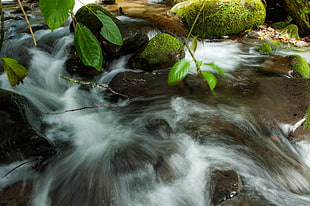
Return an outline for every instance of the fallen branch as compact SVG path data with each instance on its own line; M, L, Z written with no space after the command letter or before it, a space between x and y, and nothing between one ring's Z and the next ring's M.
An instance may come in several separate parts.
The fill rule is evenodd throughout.
M87 85L93 87L102 87L107 89L114 94L117 95L121 96L127 99L129 99L129 96L127 95L122 94L115 91L108 86L106 85L93 82L84 81L80 80L76 80L65 76L61 74L60 77L72 83L76 84Z

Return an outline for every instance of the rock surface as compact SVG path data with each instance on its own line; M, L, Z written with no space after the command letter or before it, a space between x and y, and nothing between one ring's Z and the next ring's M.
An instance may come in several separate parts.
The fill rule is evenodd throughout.
M254 28L261 24L263 24L266 16L266 12L263 3L259 0L255 0L237 1L233 0L225 1L211 1L207 0L205 5L204 14L204 18L200 17L193 29L193 34L206 37L223 36L225 35L238 33L247 29ZM172 13L176 13L186 25L189 30L192 26L196 17L199 13L199 9L203 7L203 1L190 1L182 2L174 6L171 10Z
M168 34L164 33L160 33L151 39L144 49L140 51L133 56L129 60L129 66L132 68L147 71L158 70L168 68L173 66L174 64L185 56L185 52L182 44L179 40L172 36Z

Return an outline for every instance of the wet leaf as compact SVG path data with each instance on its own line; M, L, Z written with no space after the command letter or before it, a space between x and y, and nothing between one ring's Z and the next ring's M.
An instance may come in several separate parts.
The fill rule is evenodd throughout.
M69 17L69 10L72 10L74 6L75 2L74 0L40 0L40 9L44 17L47 24L52 31L63 25L68 17Z
M87 27L80 23L77 23L76 25L74 37L74 43L78 54L80 58L84 65L93 67L97 70L100 71L102 70L103 58L102 52L100 44L97 39L94 35Z
M1 58L1 59L3 62L4 66L4 70L6 73L11 86L15 86L23 82L24 78L28 75L27 69L22 65L17 62L16 60L9 58Z
M214 74L210 73L212 72L202 71L201 73L204 79L207 83L208 84L211 91L213 92L213 91L217 84L217 79Z
M121 34L118 27L117 26L110 17L106 15L101 11L97 11L97 15L103 26L102 27L100 33L106 40L116 45L117 45L121 46L123 43L122 35Z
M184 79L188 72L190 68L190 62L184 59L182 59L173 65L173 66L169 72L168 77L168 84L169 86L173 85L177 83L181 80Z
M220 75L225 76L225 73L219 66L212 62L213 63L204 63L204 65L208 66L217 71Z

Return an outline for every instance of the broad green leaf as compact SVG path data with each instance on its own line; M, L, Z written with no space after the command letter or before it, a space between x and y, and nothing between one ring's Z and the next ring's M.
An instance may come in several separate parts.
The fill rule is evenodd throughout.
M75 0L40 0L40 9L44 17L47 24L51 30L55 30L56 29L65 23L66 20L69 16L69 10L72 10L74 6L75 2Z
M195 52L197 48L198 36L195 36L192 41L192 48L194 52Z
M17 62L16 60L9 58L1 58L1 59L3 62L4 66L4 70L6 73L11 86L15 86L23 82L24 78L28 75L28 73L25 67Z
M212 62L213 63L204 63L204 65L206 65L217 71L220 75L225 76L225 73L219 66Z
M208 84L211 91L213 92L213 91L217 84L217 79L211 72L203 71L201 73L204 79Z
M93 67L97 70L100 71L102 70L103 58L102 52L100 44L97 39L94 35L87 27L80 23L77 23L76 26L74 36L74 43L78 54L84 65Z
M106 15L101 11L97 11L97 15L103 26L102 27L100 33L106 40L116 45L122 46L123 42L122 36L118 27L117 26L110 17Z
M175 84L184 78L187 74L190 68L190 62L184 59L181 60L175 63L169 72L168 77L168 85L170 86Z

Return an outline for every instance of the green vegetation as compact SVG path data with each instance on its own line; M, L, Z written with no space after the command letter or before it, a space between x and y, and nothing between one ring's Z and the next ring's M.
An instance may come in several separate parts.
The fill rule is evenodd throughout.
M160 33L150 40L146 46L141 53L139 53L132 58L131 61L132 66L136 69L147 70L151 70L170 67L176 62L185 56L185 52L182 44L179 40L172 36L168 34L164 33Z
M178 8L171 10L177 13L186 24L188 28L191 28L203 3L205 3L204 11L199 15L199 19L196 23L193 29L192 33L199 36L203 37L207 37L220 36L237 33L249 29L254 28L261 24L263 24L266 16L266 12L264 6L260 0L253 0L241 1L237 0L227 1L222 1L216 0L214 1L207 0L203 1L194 1L191 3L183 3L180 7L176 6Z
M304 128L309 129L310 129L310 107L308 107L306 116L306 120L304 124Z
M269 54L271 54L273 50L272 48L268 42L266 42L262 44L259 48L259 53L264 55Z
M280 30L280 32L282 35L286 35L291 38L296 39L300 39L298 32L298 28L295 24L291 24L289 25L284 28Z
M299 55L290 55L289 58L291 59L290 62L292 68L296 75L301 78L309 78L310 76L310 70L309 66L307 62L304 58Z

